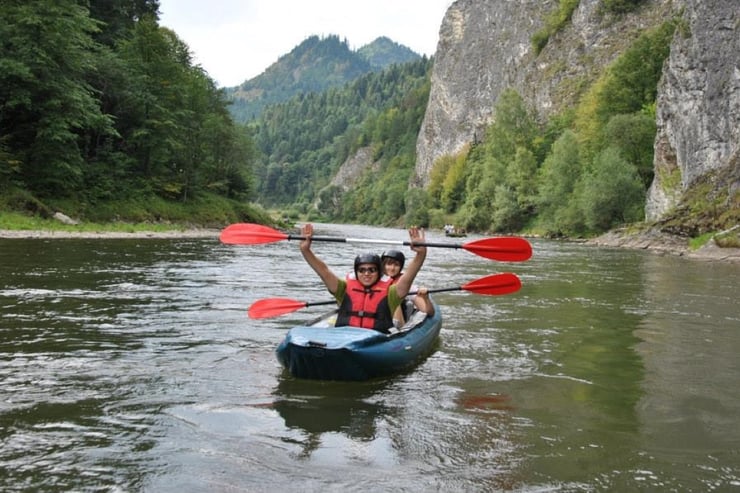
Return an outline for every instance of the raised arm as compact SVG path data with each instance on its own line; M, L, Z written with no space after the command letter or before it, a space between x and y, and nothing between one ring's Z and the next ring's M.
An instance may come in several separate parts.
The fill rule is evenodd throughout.
M335 274L331 271L327 265L312 252L311 247L311 237L313 234L313 224L305 224L301 230L301 235L306 238L300 242L300 249L303 256L306 261L319 276L326 286L330 293L335 294L337 290L339 280Z
M425 234L423 229L415 227L409 229L409 233L411 248L416 254L403 273L398 282L396 288L399 297L404 298L410 291L415 278L420 270L425 260L427 251L426 246L415 246L415 243L424 243L425 239Z

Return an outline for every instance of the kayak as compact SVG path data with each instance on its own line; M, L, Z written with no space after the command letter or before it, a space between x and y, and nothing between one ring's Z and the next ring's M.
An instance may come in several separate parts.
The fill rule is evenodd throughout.
M276 350L277 359L294 377L306 379L331 380L365 380L397 374L414 368L433 351L438 340L442 322L442 317L438 306L434 303L435 315L429 318L423 313L414 313L406 324L395 333L385 334L374 330L354 327L333 327L333 315L322 318L312 325L292 327Z

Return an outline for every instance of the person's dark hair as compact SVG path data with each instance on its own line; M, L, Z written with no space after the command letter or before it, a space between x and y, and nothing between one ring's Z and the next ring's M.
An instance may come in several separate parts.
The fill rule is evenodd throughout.
M358 268L361 264L373 264L376 266L379 273L379 278L382 277L382 268L381 261L380 257L376 254L368 253L357 255L354 261L354 267L355 277L359 273L357 272Z
M397 250L388 250L382 253L381 260L384 262L386 258L391 258L397 260L400 264L400 269L402 270L404 266L405 261L405 257L403 253Z

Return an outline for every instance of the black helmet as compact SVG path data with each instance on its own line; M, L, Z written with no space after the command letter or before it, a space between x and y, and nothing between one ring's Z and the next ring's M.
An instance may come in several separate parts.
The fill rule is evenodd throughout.
M405 261L405 257L403 253L397 250L388 250L382 253L381 260L385 262L385 258L391 258L397 260L400 264L400 269L402 270L404 266Z
M381 278L382 275L382 268L381 261L380 257L376 254L368 253L357 255L354 261L354 268L355 276L357 276L357 271L358 267L362 264L374 264L377 268Z

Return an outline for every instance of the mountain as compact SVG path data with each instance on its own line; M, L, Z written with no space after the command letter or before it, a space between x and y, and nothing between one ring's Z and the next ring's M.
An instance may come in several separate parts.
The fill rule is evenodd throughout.
M410 49L393 41L386 37L379 37L371 43L360 48L357 53L367 60L374 69L382 70L392 64L401 64L417 60L420 56Z
M324 37L314 36L309 37L287 54L282 56L261 74L235 87L226 89L227 95L231 101L230 111L235 120L243 123L257 119L265 107L285 101L296 95L312 92L321 92L329 88L340 86L352 81L365 74L382 70L392 64L417 60L422 57L408 48L396 43L385 37L381 37L355 51L350 49L346 40L341 40L335 34Z

